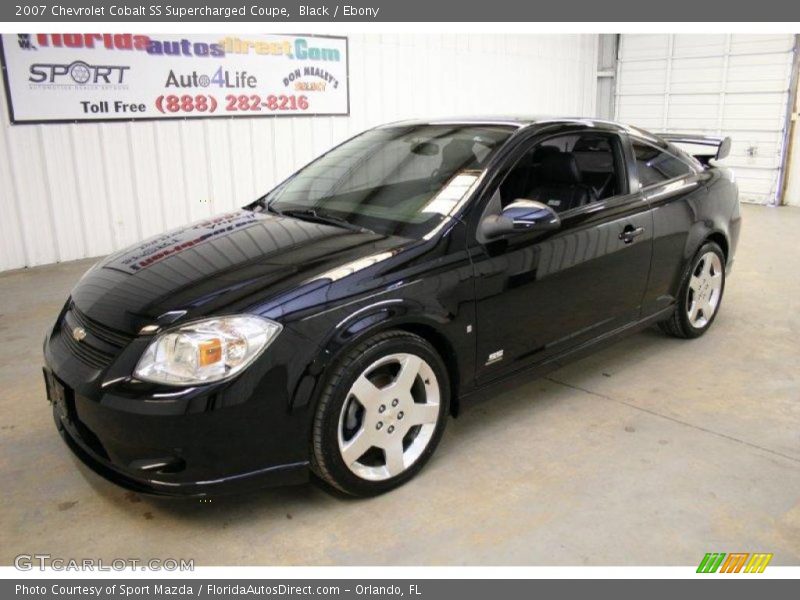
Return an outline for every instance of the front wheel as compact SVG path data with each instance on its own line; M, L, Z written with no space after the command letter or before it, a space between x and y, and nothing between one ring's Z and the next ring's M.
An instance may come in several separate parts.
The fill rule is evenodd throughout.
M724 255L717 243L709 242L701 247L685 273L682 281L675 313L668 319L659 324L662 330L673 336L683 338L695 338L705 333L714 321L720 307L725 285Z
M429 343L418 336L402 331L390 331L375 336L351 349L334 365L318 402L312 433L312 469L323 481L348 494L359 496L377 495L399 486L417 473L432 454L443 432L449 406L449 383L446 369L439 355Z

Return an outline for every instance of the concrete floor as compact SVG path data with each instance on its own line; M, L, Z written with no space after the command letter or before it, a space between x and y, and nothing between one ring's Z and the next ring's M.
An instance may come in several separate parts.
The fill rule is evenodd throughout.
M773 564L800 565L800 209L745 206L742 239L720 314L710 334L694 342L669 339L656 330L645 331L585 360L472 407L451 423L435 457L413 483L380 498L364 501L334 498L312 485L265 491L206 504L154 501L120 490L79 467L55 432L41 381L41 339L70 289L90 260L0 275L0 478L3 500L0 522L0 564L9 564L18 553L44 552L63 557L195 558L196 565L355 564L694 565L709 551L774 552Z

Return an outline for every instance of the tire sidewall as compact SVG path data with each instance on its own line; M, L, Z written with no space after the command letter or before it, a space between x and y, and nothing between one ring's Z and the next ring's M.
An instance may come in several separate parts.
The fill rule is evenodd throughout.
M433 453L443 434L449 409L450 386L446 368L441 358L431 345L417 336L401 333L395 336L378 340L374 345L367 342L368 348L352 359L349 352L344 352L344 362L333 370L343 369L339 378L334 375L324 388L323 395L330 394L324 404L320 404L317 410L323 410L320 432L322 459L325 468L335 481L336 487L350 495L369 496L380 494L395 488L409 480L422 468ZM341 411L353 383L368 367L383 356L403 352L417 355L422 358L431 366L438 381L440 392L439 414L434 433L425 450L410 468L395 477L380 481L371 481L360 478L348 468L341 456L338 444L338 430Z
M696 338L702 335L711 327L720 311L724 295L726 282L725 269L726 262L725 257L720 247L715 242L706 242L698 251L693 258L684 276L680 292L680 300L678 304L679 316L681 326L687 337L692 338ZM716 309L711 317L703 327L695 327L690 321L688 315L689 302L688 295L690 280L699 263L700 259L709 252L715 253L719 258L722 265L722 285L720 291L720 297Z

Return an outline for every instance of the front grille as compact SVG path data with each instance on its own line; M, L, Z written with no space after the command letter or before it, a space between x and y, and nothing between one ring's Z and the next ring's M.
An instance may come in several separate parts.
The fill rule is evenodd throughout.
M68 311L73 316L77 323L85 329L90 334L102 340L119 348L123 348L132 341L133 337L107 327L90 319L75 307L74 303L71 302Z
M131 341L133 337L105 326L94 321L78 310L71 301L60 325L60 336L64 344L70 352L87 365L100 369L107 367ZM72 331L79 327L86 331L86 336L80 341L74 338Z

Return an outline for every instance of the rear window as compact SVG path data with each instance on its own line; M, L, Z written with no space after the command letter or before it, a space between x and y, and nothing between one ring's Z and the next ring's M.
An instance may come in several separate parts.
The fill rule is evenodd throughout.
M642 186L647 187L675 178L692 174L693 172L690 166L683 161L650 145L634 142L633 147L635 155L639 179Z

